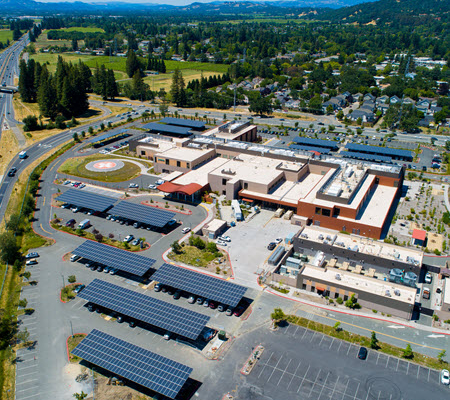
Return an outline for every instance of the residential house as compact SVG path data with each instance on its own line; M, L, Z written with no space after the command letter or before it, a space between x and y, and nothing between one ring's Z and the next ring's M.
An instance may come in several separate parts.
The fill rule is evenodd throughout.
M375 102L377 106L380 104L387 104L389 101L389 96L385 95L378 97Z
M437 106L433 105L432 104L429 110L429 114L432 115L433 115L438 112L442 110L442 107Z
M369 93L368 93L364 95L363 98L364 101L370 101L375 102L376 98L375 96Z
M389 108L390 106L391 105L384 103L382 103L377 105L377 110L381 111L382 115L386 115L385 114Z
M358 92L359 93L357 93L354 95L353 96L354 102L359 102L360 100L363 96L363 94Z
M422 127L429 127L430 125L434 125L434 118L431 116L430 115L426 115L423 119L418 122L418 125Z
M360 109L366 111L374 112L376 108L375 103L371 101L366 101L361 105Z
M373 122L375 121L375 117L374 113L369 111L358 109L347 115L348 118L353 121L357 121L360 117L362 121L364 123L369 122Z
M416 102L412 99L408 97L407 97L403 99L403 104L406 104L404 105L409 104L414 105L415 103Z
M395 95L391 97L390 100L390 104L393 105L401 102L401 99L397 96Z

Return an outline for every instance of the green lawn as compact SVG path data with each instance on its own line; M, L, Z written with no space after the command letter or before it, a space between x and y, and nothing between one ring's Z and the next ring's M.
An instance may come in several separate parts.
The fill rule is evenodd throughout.
M67 340L67 346L68 346L70 362L73 363L78 363L82 359L70 353L74 350L74 348L88 335L79 333L80 334L74 334L74 336L70 336Z
M2 30L0 30L0 42L5 43L6 43L9 38L10 42L11 42L13 37L13 33L11 30L7 29Z
M102 28L94 27L72 27L68 28L64 28L60 29L60 30L68 32L72 32L74 31L78 32L95 33L97 32L104 33L104 31Z
M172 260L199 267L207 267L214 259L222 257L222 253L214 254L206 250L201 250L193 246L186 245L182 248L182 252L179 254L174 253L173 251L169 253L168 257Z

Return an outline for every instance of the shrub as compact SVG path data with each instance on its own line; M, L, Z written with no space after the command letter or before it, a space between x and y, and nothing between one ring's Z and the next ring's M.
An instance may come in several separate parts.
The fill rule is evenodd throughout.
M336 300L337 303L339 304L343 304L343 299L340 297L339 296Z

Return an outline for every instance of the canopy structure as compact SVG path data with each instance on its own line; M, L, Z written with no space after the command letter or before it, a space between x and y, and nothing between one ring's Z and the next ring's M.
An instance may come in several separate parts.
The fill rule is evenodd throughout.
M166 181L162 184L158 186L158 190L168 193L181 193L189 196L194 194L203 188L204 187L199 184L195 183L191 183L184 185L174 183Z

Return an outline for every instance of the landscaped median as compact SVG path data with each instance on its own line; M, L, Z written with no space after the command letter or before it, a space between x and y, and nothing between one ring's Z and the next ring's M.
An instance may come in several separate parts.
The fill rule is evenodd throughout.
M341 328L338 321L334 327L293 315L285 315L280 308L275 310L271 317L277 326L283 321L325 334L332 337L358 345L370 348L373 350L399 358L407 359L417 364L439 370L443 368L448 368L448 362L444 360L445 354L445 350L436 353L437 358L429 357L419 353L414 352L409 343L404 349L385 343L378 341L374 331L371 338L349 332Z
M72 354L71 353L75 348L87 335L88 334L82 333L78 333L71 336L69 336L66 341L68 358L70 363L77 363L83 360L79 357Z

